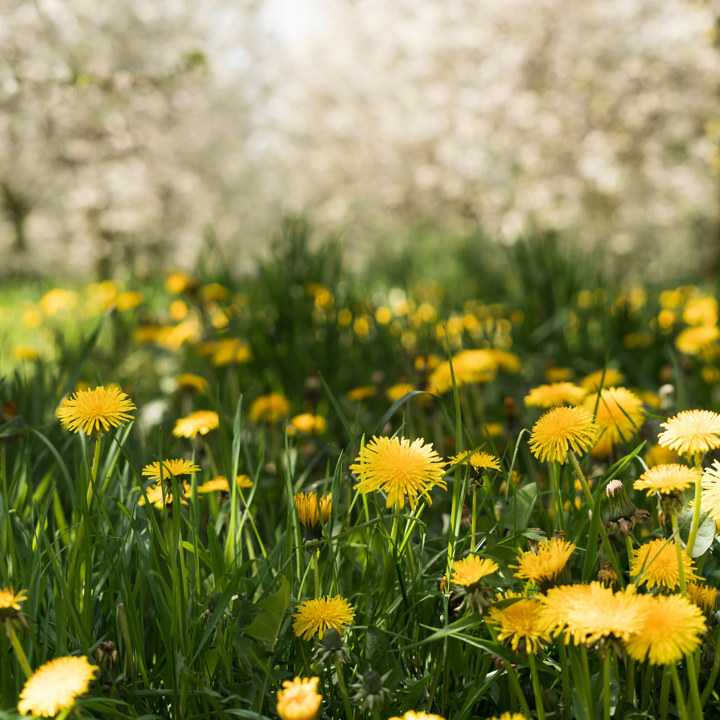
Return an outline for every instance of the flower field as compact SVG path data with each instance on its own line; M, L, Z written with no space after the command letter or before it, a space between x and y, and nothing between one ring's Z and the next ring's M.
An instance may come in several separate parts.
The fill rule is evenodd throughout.
M492 260L459 262L451 274L401 273L402 266L345 274L337 245L312 246L303 227L287 227L255 274L239 278L202 269L155 278L52 287L33 282L6 290L0 309L0 720L37 716L192 720L246 718L293 720L419 718L720 718L718 624L720 488L720 331L714 286L619 287L549 243L508 248L502 276Z

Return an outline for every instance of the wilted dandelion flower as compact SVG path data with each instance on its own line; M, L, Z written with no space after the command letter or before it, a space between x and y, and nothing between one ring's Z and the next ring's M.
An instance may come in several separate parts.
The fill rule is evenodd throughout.
M375 437L362 448L354 464L350 465L350 470L358 476L360 481L353 487L363 493L382 491L387 493L386 507L390 507L397 503L399 507L403 508L406 495L413 510L417 506L419 495L423 497L430 506L432 502L429 491L435 484L446 490L447 485L443 477L444 464L431 444L425 444L422 438L411 441L405 438Z
M52 717L73 706L77 697L87 692L90 683L98 669L84 657L61 657L50 661L41 666L27 681L20 695L18 709L21 713L44 717Z
M328 596L321 598L308 600L300 605L295 613L293 621L293 629L296 636L309 640L315 635L321 638L325 630L331 627L340 632L353 622L355 614L352 605L342 596L338 595L332 598Z
M198 434L202 435L206 435L212 430L217 428L219 424L219 418L217 413L213 411L203 410L198 410L183 418L177 420L172 434L178 437L195 438Z
M720 446L720 415L714 412L706 410L687 410L679 413L660 425L666 430L658 435L658 441L661 446L670 448L682 456L692 456L705 453Z
M611 454L614 444L628 440L637 433L644 420L644 414L641 399L629 390L622 387L610 387L587 396L583 402L583 407L587 410L595 413L595 423L601 432L599 438L592 450L592 454L597 457L604 457Z
M277 393L270 393L259 397L251 404L250 411L250 417L253 422L257 423L262 422L269 423L273 423L288 417L290 413L290 404L288 400L284 395Z
M534 425L529 443L531 451L541 461L556 462L563 464L567 461L569 450L581 454L587 451L596 442L598 435L598 429L590 412L582 408L576 407L556 407L545 412Z
M283 682L283 689L277 692L277 712L281 720L313 720L317 717L323 697L317 691L317 686L319 682L319 677L304 679L297 677L292 681L287 680Z
M616 592L599 582L593 582L588 585L566 585L550 588L541 600L543 608L541 613L544 622L552 634L565 633L566 642L573 642L578 645L586 645L605 639L627 640L638 628L644 614L644 605L632 586L620 592Z
M639 597L645 606L641 623L625 644L628 655L641 663L645 660L654 665L675 663L699 647L706 628L706 623L702 611L682 595L644 595Z
M73 432L81 430L86 434L103 431L107 432L110 428L123 426L129 421L133 419L132 410L136 409L129 397L117 387L109 387L99 386L92 390L81 390L63 401L57 410L56 415L63 425Z
M547 408L565 405L579 405L587 394L588 390L571 382L557 382L555 383L541 385L530 390L524 399L525 405L529 407L538 407Z
M152 463L145 466L142 472L142 475L157 481L167 480L172 476L179 477L194 474L202 469L191 461L183 459L167 459Z
M522 653L528 654L537 652L541 645L549 641L549 637L541 618L542 605L539 600L516 593L508 593L497 597L495 603L488 612L486 621L497 629L497 638L501 641L507 641L512 649Z
M665 494L680 493L689 487L694 486L698 473L697 469L676 463L669 463L654 466L647 470L634 482L633 487L637 490L646 490L648 495L654 492Z
M630 577L638 578L650 588L656 587L671 590L679 587L679 573L676 547L674 543L661 539L656 539L642 545L633 552L633 556L630 560ZM684 549L681 553L685 580L687 582L698 579L693 570L693 561Z
M527 580L536 584L543 590L556 583L557 579L563 572L572 553L575 549L575 545L562 539L553 537L542 541L535 552L531 550L521 553L518 564L510 567L516 568L515 576Z

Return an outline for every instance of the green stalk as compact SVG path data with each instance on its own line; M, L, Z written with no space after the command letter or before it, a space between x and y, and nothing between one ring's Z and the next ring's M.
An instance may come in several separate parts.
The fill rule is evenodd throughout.
M338 658L334 656L333 660L338 680L338 684L344 707L345 717L347 720L351 720L354 716L351 706L347 689L343 676L342 670L342 666Z
M21 643L15 632L12 622L8 621L6 625L8 636L15 652L19 663L27 680L33 675L33 673Z
M695 466L697 471L697 477L695 483L694 509L686 548L689 556L691 557L700 523L701 511L702 472L702 454L697 454L695 458Z
M535 699L535 703L537 712L538 720L545 720L545 713L542 698L542 690L540 684L537 670L534 656L531 652L527 657L530 669Z
M635 687L635 659L626 655L626 669L625 686L623 696L626 702L635 706L635 695L634 691Z
M476 527L477 505L477 490L473 486L472 495L472 504L471 527L471 548L470 546L471 553L475 553L476 541Z
M552 469L552 473L551 473L553 488L556 500L557 512L557 517L558 527L561 531L565 532L564 512L561 487L560 486L560 478L561 466L557 463L553 462L551 465Z
M529 718L532 717L532 714L519 682L515 668L507 660L503 659L503 663L508 674L508 677L511 685L524 714Z
M610 720L610 652L606 647L605 649L603 660L603 720Z
M670 686L670 671L668 666L664 666L662 674L659 706L660 716L661 720L665 720L667 717L669 700Z
M569 718L572 705L571 700L570 680L568 659L566 645L562 636L558 641L557 645L559 652L561 669L562 683L562 695L563 699L565 716Z
M315 549L313 553L314 578L315 582L315 593L314 597L317 598L321 597L320 588L319 557L319 549Z
M675 693L677 707L681 720L688 720L687 711L685 701L683 696L681 684L678 675L676 665L672 664L670 668L671 677ZM698 718L702 718L702 714L694 717Z

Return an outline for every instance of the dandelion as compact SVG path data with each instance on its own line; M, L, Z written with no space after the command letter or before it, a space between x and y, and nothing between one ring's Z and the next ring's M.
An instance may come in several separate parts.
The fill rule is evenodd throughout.
M253 422L258 423L262 422L271 424L288 417L290 413L290 404L288 400L284 395L277 393L271 393L259 397L253 402L250 408L250 417Z
M308 600L299 606L295 613L293 621L293 629L296 636L309 640L315 635L321 638L325 630L331 627L340 632L353 622L355 614L352 605L342 596L338 595L332 598L328 596L321 598Z
M213 411L201 410L194 412L187 416L176 421L172 434L178 437L195 438L198 434L202 435L206 435L212 430L217 428L219 424L219 418L217 413Z
M15 617L21 609L20 603L27 599L27 590L21 590L16 594L11 586L6 588L0 588L0 622L9 617Z
M579 405L587 394L587 389L579 386L571 382L558 382L554 383L541 385L532 389L524 398L525 405L529 407L538 407L547 408L564 405Z
M698 325L700 326L690 327L685 329L678 334L675 343L678 350L687 355L699 355L710 345L720 338L720 328L716 325Z
M496 562L488 558L482 558L472 555L463 559L453 562L450 582L454 585L470 589L476 587L487 576L497 571L499 567Z
M605 388L621 385L624 381L624 377L621 372L613 368L604 368L606 369L596 371L588 375L580 381L580 385L591 392L597 392L601 386Z
M495 716L491 718L488 718L488 720L529 720L525 715L521 713L517 713L505 712L499 717Z
M430 714L420 711L419 712L413 711L407 711L400 717L396 716L388 719L391 720L445 720L445 718L436 714Z
M701 484L701 502L702 510L706 512L715 522L717 527L720 528L720 463L716 460L703 473Z
M444 463L433 448L432 444L424 444L422 437L411 442L405 438L375 437L363 447L350 470L359 476L360 481L353 487L363 493L382 491L387 493L386 508L398 503L398 507L403 508L406 494L412 508L416 508L420 494L429 505L433 502L428 491L436 484L446 490L447 485L443 478Z
M553 634L565 633L566 642L572 641L578 645L587 645L605 639L627 640L639 627L643 617L644 606L633 586L617 593L600 582L593 582L588 585L567 585L550 588L542 599L542 619L549 631Z
M687 595L691 602L702 610L706 616L715 611L717 604L718 588L709 586L702 583L689 583L687 586Z
M583 407L587 410L595 413L595 422L600 430L600 436L591 453L597 457L605 457L611 454L614 444L624 441L635 435L642 424L644 417L641 399L629 390L622 387L611 387L587 396L583 402Z
M130 411L135 410L135 406L125 393L116 387L107 388L103 386L99 386L92 390L81 390L63 401L59 407L56 414L61 423L71 431L76 432L81 430L87 434L95 432L109 431L113 427L121 427L134 418Z
M77 697L87 692L90 683L98 669L84 657L61 657L50 661L41 666L27 681L20 695L18 710L25 715L30 714L43 717L52 717L62 711L67 710L73 706Z
M323 697L317 691L317 686L319 682L319 677L314 677L307 679L296 678L292 681L287 680L283 682L283 689L277 692L277 712L281 720L313 720L317 717Z
M170 491L161 484L155 484L146 489L145 495L141 495L138 501L138 506L145 506L147 496L147 503L157 508L173 504L173 492ZM186 495L190 492L190 487L187 483L179 484L180 496L180 503L187 505Z
M198 494L207 494L213 492L224 492L229 493L230 489L227 477L223 475L218 475L198 486L197 489ZM236 480L235 484L237 488L247 488L252 487L252 480L246 475L242 474L236 476Z
M508 593L498 597L495 604L491 607L487 615L487 622L496 628L498 641L507 641L512 649L522 653L536 653L542 645L550 640L541 618L542 605L538 600L516 593Z
M167 480L172 476L179 477L194 474L202 469L191 461L180 459L166 459L146 465L142 471L142 475L157 481Z
M567 461L569 451L584 453L596 442L599 432L592 415L589 411L578 407L556 407L545 412L534 425L529 443L531 451L540 461L557 462L563 464Z
M293 417L289 422L288 429L288 434L293 435L299 432L308 435L321 435L325 433L327 428L327 424L326 419L322 416L309 413L303 413Z
M394 385L387 389L386 396L391 402L395 402L399 400L407 394L416 389L411 383L401 382Z
M633 552L633 556L630 560L630 576L646 583L648 588L656 587L669 590L673 590L679 586L679 568L676 548L674 544L663 539L656 539L644 544ZM693 561L684 549L681 554L685 581L698 579L693 570Z
M373 397L378 393L377 388L373 385L367 385L354 388L350 390L346 393L346 398L352 402L358 402Z
M198 375L190 373L181 373L176 378L179 389L189 389L199 394L206 394L208 387L208 383L204 378Z
M545 540L538 545L537 552L527 551L521 554L517 565L511 566L517 569L515 576L537 584L542 590L547 588L555 583L565 568L570 557L575 548L575 545L559 538L554 537L549 540Z
M687 410L679 413L660 425L666 430L658 435L659 444L672 450L683 456L692 456L703 454L720 446L720 415L714 412L705 410Z
M321 524L321 517L324 524L330 516L332 505L332 493L324 495L319 499L316 492L310 492L308 493L299 493L294 496L294 500L298 515L298 518L302 526L307 529L312 530L319 528Z
M706 624L702 611L682 595L640 595L645 606L645 611L637 629L628 639L625 645L628 655L641 663L645 658L652 665L663 665L675 663L699 647L706 628Z
M482 451L474 452L470 451L466 451L451 457L450 461L452 465L463 464L469 464L477 474L485 470L501 470L501 466L499 460L495 455Z
M648 495L654 492L667 495L681 492L690 487L694 486L698 473L697 469L676 463L668 463L654 466L645 472L634 482L633 487L637 490L646 490Z

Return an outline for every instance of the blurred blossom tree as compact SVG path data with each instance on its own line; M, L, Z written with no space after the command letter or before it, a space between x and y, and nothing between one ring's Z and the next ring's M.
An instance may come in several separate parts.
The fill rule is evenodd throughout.
M261 57L271 47L260 34L259 1L177 0L149 3L144 0L102 3L91 0L7 0L0 5L0 206L2 214L0 241L5 273L32 263L33 269L72 269L110 274L120 266L142 272L162 258L167 263L195 257L205 228L210 222L218 230L232 232L247 205L240 191L256 184L250 150L268 80L257 68L269 66Z
M316 216L360 229L427 223L476 228L510 241L525 233L551 229L625 263L629 252L646 269L700 265L710 257L718 223L717 179L712 166L716 143L706 132L708 121L717 116L720 67L713 45L717 17L709 3L680 0L584 0L572 4L562 0L458 0L443 3L426 0L324 0L329 33L307 46L295 64L294 84L284 87L289 114L278 152L286 164L289 203L313 208Z

